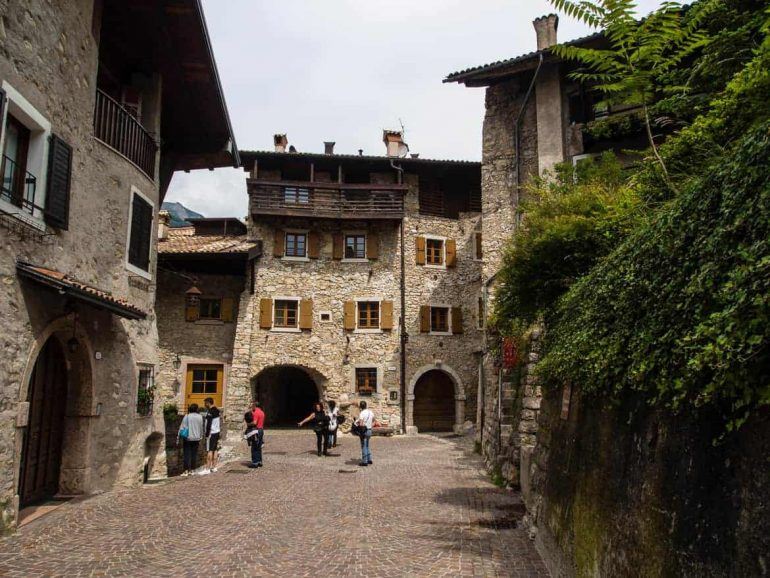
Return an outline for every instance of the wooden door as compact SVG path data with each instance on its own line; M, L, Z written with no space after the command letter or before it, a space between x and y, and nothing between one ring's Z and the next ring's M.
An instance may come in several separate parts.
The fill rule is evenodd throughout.
M58 493L63 438L64 434L64 419L67 396L67 378L65 358L61 345L57 339L50 338L39 354L30 379L28 398L30 403L28 424L24 439L20 476L20 499L22 506L51 497Z
M195 403L201 408L203 408L205 399L209 397L213 398L214 404L218 407L222 408L223 392L223 365L187 365L187 372L185 406L185 410L190 404Z
M455 410L454 385L450 377L442 371L432 370L422 376L418 381L415 387L415 396L413 412L414 424L420 432L441 432L452 431L455 420Z

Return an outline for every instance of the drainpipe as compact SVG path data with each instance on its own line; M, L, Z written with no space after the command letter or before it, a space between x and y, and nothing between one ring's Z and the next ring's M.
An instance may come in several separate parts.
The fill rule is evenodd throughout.
M406 346L408 339L405 317L406 310L405 305L405 256L404 252L405 242L405 218L402 216L399 227L400 233L400 300L401 304L400 327L400 393L401 425L402 433L406 434ZM403 184L403 179L404 169L400 165L396 165L394 161L390 159L390 165L398 174L397 179L398 185Z
M521 107L516 118L514 126L515 180L515 189L514 193L515 207L515 223L517 227L520 223L520 215L519 208L521 183L520 166L520 133L523 116L532 93L544 59L542 50L539 55L539 61Z
M497 275L497 271L493 275L482 284L482 299L484 311L483 341L482 354L480 358L479 379L477 394L477 402L478 406L477 415L479 424L480 440L482 447L482 454L483 450L485 411L485 376L484 365L485 359L488 353L488 334L486 321L488 309L488 299L489 287Z

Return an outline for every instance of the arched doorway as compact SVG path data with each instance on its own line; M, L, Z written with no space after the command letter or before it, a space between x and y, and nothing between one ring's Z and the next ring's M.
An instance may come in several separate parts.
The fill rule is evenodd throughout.
M65 434L65 412L68 389L67 368L64 351L61 342L55 337L49 337L38 355L30 378L27 399L29 404L28 422L23 444L19 484L20 502L22 506L51 497L59 491L59 482L62 459L62 451Z
M320 399L320 389L316 380L306 369L295 366L275 366L266 369L259 373L253 382L254 398L260 402L266 414L266 424L272 427L281 426L296 426L296 423L308 415L312 409L313 404Z
M455 423L455 386L451 377L446 373L437 369L433 369L422 374L416 382L414 389L413 421L419 432L446 432L453 431Z

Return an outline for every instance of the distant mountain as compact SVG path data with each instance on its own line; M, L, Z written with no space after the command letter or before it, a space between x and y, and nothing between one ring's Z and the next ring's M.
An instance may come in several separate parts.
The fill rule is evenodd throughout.
M203 218L203 215L189 209L180 203L176 202L163 202L161 209L169 212L171 218L170 225L173 228L190 226L192 224L186 219L195 218Z

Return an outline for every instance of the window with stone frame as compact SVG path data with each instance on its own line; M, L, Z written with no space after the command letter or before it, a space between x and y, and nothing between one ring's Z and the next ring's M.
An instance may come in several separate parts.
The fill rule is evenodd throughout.
M355 376L356 394L363 396L368 396L374 394L377 390L377 367L360 367L355 369Z
M296 300L276 300L274 303L274 309L273 326L280 328L298 328L298 320L299 302Z
M285 257L307 257L307 233L295 233L287 232L285 239Z
M147 364L139 364L138 386L137 399L137 415L147 416L152 413L154 398L155 387L154 376L154 366Z
M426 264L431 265L444 265L444 241L439 239L426 238Z
M357 327L360 329L380 329L380 303L377 301L360 301L357 303L358 307L358 322Z
M347 234L345 238L344 259L366 259L366 235L362 234Z
M222 319L222 298L200 298L199 303L199 319L207 319L218 320Z
M430 316L431 323L430 332L445 333L450 332L449 319L449 314L450 312L449 307L431 307Z

